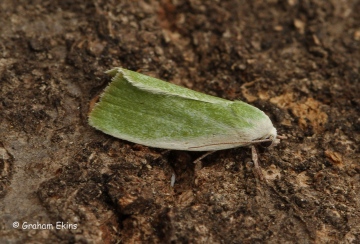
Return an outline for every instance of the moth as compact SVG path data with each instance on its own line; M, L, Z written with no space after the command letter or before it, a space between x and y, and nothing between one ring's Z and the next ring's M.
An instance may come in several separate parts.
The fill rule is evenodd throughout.
M89 124L99 130L114 137L151 147L180 150L195 151L213 151L253 145L260 142L267 142L278 143L277 132L270 119L263 111L242 101L232 101L201 93L123 68L117 67L105 72L112 76L112 81L105 89L98 102L91 111L89 117ZM257 158L255 147L252 154Z

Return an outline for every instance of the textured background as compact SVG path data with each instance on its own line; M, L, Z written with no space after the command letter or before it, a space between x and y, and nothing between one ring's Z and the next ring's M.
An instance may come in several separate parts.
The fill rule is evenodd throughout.
M356 0L331 1L313 0L233 0L221 1L179 0L147 1L63 0L59 1L41 0L26 1L1 0L0 8L0 241L16 242L25 241L132 243L137 242L174 243L261 243L360 242L360 76L360 2ZM128 68L202 92L232 100L240 99L258 107L268 114L279 132L289 138L273 149L260 149L260 160L267 182L257 180L252 170L250 149L242 148L218 152L204 159L202 167L195 167L192 162L202 154L149 148L113 138L91 128L86 121L90 102L111 80L102 72L115 66ZM77 225L77 229L23 230L22 223L54 224L58 221ZM174 188L169 187L172 172L178 176ZM12 228L15 221L20 223L20 228Z

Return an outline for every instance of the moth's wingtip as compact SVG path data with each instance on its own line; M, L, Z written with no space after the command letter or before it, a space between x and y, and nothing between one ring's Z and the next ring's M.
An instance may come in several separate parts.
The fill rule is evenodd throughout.
M91 112L88 114L87 121L88 123L91 127L96 128L95 124L93 120L93 118Z
M122 71L122 68L120 67L115 67L111 69L110 69L104 72L107 74L113 77L117 75L118 73Z

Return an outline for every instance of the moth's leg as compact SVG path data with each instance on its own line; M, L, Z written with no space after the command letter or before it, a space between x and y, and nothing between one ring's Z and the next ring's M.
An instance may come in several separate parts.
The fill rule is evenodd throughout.
M174 186L176 180L176 177L175 172L173 172L171 177L170 184L171 187L175 187Z
M258 179L263 180L264 180L264 176L262 172L261 167L259 165L258 155L256 149L254 145L249 146L251 147L252 155L252 160L254 164L254 173Z
M169 164L169 167L170 166L172 170L172 174L170 180L170 186L173 187L174 187L175 181L176 181L176 177L175 170L172 164L170 163L169 162L169 160L167 160ZM161 151L161 155L165 156L165 154L168 158L170 152L173 150L166 149L166 151L165 149L162 153Z
M196 159L193 163L196 164L202 160L204 158L210 155L215 152L217 151L210 151L208 152Z

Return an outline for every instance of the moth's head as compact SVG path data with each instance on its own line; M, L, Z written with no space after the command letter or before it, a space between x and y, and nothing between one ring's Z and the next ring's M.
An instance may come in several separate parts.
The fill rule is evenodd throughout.
M270 132L268 136L268 139L271 139L273 142L276 141L277 135L277 131L275 127L273 127Z
M273 127L270 132L268 136L268 139L272 140L271 141L270 147L277 145L279 142L280 144L280 139L277 138L277 131L275 127Z
M264 147L272 147L278 144L281 141L276 137L278 137L276 128L272 127L272 128L268 134L261 140L259 141L262 141L261 144Z

